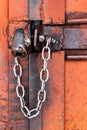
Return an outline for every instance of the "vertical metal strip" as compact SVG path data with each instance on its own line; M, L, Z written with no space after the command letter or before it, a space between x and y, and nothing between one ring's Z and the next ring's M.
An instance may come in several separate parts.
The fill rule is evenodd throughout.
M40 84L41 84L39 76L39 72L41 64L41 55L37 53L33 53L29 55L29 108L32 109L36 107L37 105L37 96L38 92L40 89ZM42 122L42 118L41 114L42 116L41 112L38 116L30 120L30 129L28 130L43 130L41 128Z
M41 0L29 0L29 19L32 20L41 20L41 12L40 14L41 10L41 4L42 4Z

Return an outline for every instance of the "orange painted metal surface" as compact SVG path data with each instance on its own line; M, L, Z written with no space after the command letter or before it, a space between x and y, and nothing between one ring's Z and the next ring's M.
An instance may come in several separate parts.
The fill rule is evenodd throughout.
M50 0L30 0L29 5L29 19L32 20L43 20L44 24L61 24L65 23L65 0L54 0L56 1Z
M8 7L8 1L4 0L1 0L0 3L0 130L8 130L8 47L7 36L7 32L8 18L7 19L8 14L8 10L7 5Z
M17 97L15 89L16 87L16 80L13 73L14 59L13 55L12 57L11 49L9 49L9 122L10 120L9 125L9 130L11 129L13 130L17 129L16 130L22 129L27 130L29 129L29 121L21 114L20 107L20 103L18 98ZM14 0L10 1L9 2L9 39L10 37L14 32L16 30L14 29L21 28L25 29L28 23L23 21L29 20L28 19L28 1L25 0L21 1L20 0L20 5L18 0L17 2L16 0L16 3ZM23 84L25 87L26 91L26 95L25 99L26 101L26 105L28 105L28 57L27 57L23 59L21 59L21 63L23 67L23 74L24 80L22 80Z
M43 19L44 23L55 24L61 24L65 23L65 0L54 0L56 1L50 0L44 0L43 5Z
M66 61L65 64L65 130L86 130L87 128L87 61Z
M15 21L28 20L28 0L21 0L23 1L15 0L17 1L13 0L9 0L9 20L11 21Z
M87 1L85 0L66 0L66 14L67 22L72 23L82 23L86 22L87 24Z
M17 85L16 79L13 73L14 59L14 58L11 53L11 50L9 50L9 130L16 130L14 129L18 130L20 129L29 130L29 122L23 115L20 110L20 102L16 94L16 83ZM28 107L28 99L29 101L28 96L28 57L25 58L20 60L21 65L23 66L23 70L22 83L23 84L26 91L26 95L25 100L26 100L26 104Z
M37 104L37 98L38 90L39 92L41 86L41 82L39 76L40 78L39 74L42 67L40 66L42 66L41 53L33 53L29 55L29 108L32 109L36 108ZM34 118L29 121L29 129L32 130L42 130L42 110L38 116Z
M41 124L43 124L42 129L45 130L64 130L64 52L55 52L57 53L52 53L52 58L50 59L49 68L50 77L47 87L46 85L47 94L47 98L45 104L44 102L43 110L42 119L43 123Z
M43 19L44 24L48 24L52 25L56 24L73 23L82 23L87 22L87 0L66 0L66 6L65 4L65 0L54 0L56 1L48 0L23 0L19 2L19 0L15 1L16 0L9 0L9 4L7 0L1 0L0 3L0 130L17 130L21 129L28 130L57 130L87 130L87 96L86 92L87 88L87 75L86 77L87 69L87 61L65 61L65 52L53 52L51 59L48 66L49 66L50 77L49 81L46 85L47 97L46 101L43 106L42 112L40 114L37 118L30 121L26 119L23 115L20 110L20 104L19 100L16 95L15 90L16 84L16 80L13 74L14 59L11 53L11 49L8 53L8 41L7 43L8 34L9 32L9 37L13 34L14 30L21 27L24 28L28 25L29 19L32 20L32 19L36 20ZM54 38L56 38L56 34L60 36L64 34L63 42L69 47L69 43L76 44L84 50L87 46L87 26L77 26L79 25L73 26L69 26L68 28L64 26L57 28L58 26L49 27L45 26L45 32L52 33ZM29 83L29 79L32 80L32 77L28 77L29 65L30 63L30 70L31 68L30 74L33 75L33 67L37 66L36 67L37 74L33 76L39 77L40 65L42 67L41 54L37 55L34 60L35 66L32 65L32 60L33 54L28 60L28 56L20 61L23 67L23 79L22 81L26 91L26 96L25 98L27 106L29 105L31 109L33 105L35 105L33 98L35 97L34 93L31 96L31 90L34 92L33 88L37 87L31 80ZM83 48L81 45L82 41L84 44ZM35 94L38 89L35 88ZM32 84L35 85L31 88L30 88ZM8 91L8 84L10 89ZM28 101L32 104L30 106ZM9 85L8 83L8 77L9 78ZM9 95L9 102L8 99L8 93ZM30 8L27 8L29 4ZM7 25L9 20L9 26ZM9 70L9 76L7 75ZM65 101L63 100L65 95ZM8 59L9 61L9 67L8 64ZM9 114L8 111L8 106L9 108ZM66 7L66 12L64 11ZM66 16L66 21L64 20ZM28 85L30 85L29 87L28 89ZM9 7L9 12L8 10ZM28 96L29 93L29 98Z

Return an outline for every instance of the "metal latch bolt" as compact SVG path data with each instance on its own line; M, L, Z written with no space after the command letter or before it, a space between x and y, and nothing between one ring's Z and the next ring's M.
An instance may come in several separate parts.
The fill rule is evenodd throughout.
M37 51L35 52L41 52L43 47L47 44L46 43L48 36L43 35L43 25L41 20L32 20L34 21L30 21L30 23L28 27L28 29L27 29L29 34L27 34L26 36L25 31L23 28L19 28L14 31L14 33L13 37L11 41L12 47L11 45L12 50L12 54L16 57L25 57L28 51L30 53ZM55 43L57 44L60 42L56 40L52 38L51 38L51 43ZM60 46L59 49L60 51Z

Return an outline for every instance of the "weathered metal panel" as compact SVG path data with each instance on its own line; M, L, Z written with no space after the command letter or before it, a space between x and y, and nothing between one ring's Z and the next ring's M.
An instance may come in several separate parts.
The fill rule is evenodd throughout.
M47 94L47 99L43 106L43 109L39 116L29 121L23 115L20 110L20 104L19 100L16 95L15 89L16 85L16 79L14 76L13 71L14 59L11 53L11 50L9 50L9 130L17 130L21 129L32 130L62 130L66 129L66 130L70 129L76 130L82 129L86 130L87 128L86 123L87 125L87 107L86 84L87 86L86 79L86 61L66 61L66 64L64 64L64 52L58 52L52 53L52 58L50 61L49 66L50 78L46 88ZM66 0L66 8L65 5L65 0L54 0L56 1L48 0L22 0L22 2L17 1L13 0L9 0L9 37L11 33L12 34L15 29L21 27L25 28L28 23L22 21L27 21L28 19L33 20L43 20L43 24L65 24L65 7L66 9L66 23L83 23L87 22L87 4L86 0ZM8 130L7 126L8 116L8 94L7 90L8 76L7 72L8 70L8 66L7 62L8 62L6 34L5 33L7 22L7 16L6 12L7 8L7 3L1 1L0 8L2 14L0 16L0 27L1 25L0 32L1 40L0 49L1 47L0 53L2 54L0 60L0 72L1 78L0 82L1 86L0 97L1 97L0 104L0 109L1 113L0 120L0 130ZM82 29L81 26L66 27L64 26L44 26L44 33L52 36L55 40L59 40L63 35L63 40L62 44L51 44L51 50L58 50L61 45L62 50L71 49L87 49L87 26L85 26ZM26 96L25 98L27 106L29 105L30 109L36 106L36 99L38 91L40 88L39 74L42 64L41 58L41 54L30 54L28 62L28 57L20 60L23 67L23 73L22 82L25 88L26 92ZM6 16L5 17L5 21L2 22L2 17ZM64 104L64 94L65 96L65 107ZM65 92L64 89L64 82L65 84ZM64 123L64 118L66 119ZM70 54L74 54L74 52ZM65 112L65 118L64 116ZM85 74L84 72L85 69ZM29 76L28 74L29 71ZM65 83L64 81L65 78ZM29 84L29 89L28 87Z
M16 89L16 78L14 76L13 71L14 59L11 53L11 50L9 50L9 130L15 130L24 129L28 130L29 128L29 122L23 115L20 110L20 102L18 98L17 97L15 87ZM14 33L15 29L20 28L25 28L27 24L26 22L22 22L27 20L29 19L28 12L28 0L21 0L23 1L15 0L17 1L13 0L10 0L9 3L9 32L9 39L10 37L13 33ZM26 96L25 98L27 107L29 105L28 98L28 57L27 57L23 59L21 59L21 63L23 67L23 75L22 82L25 88L26 92Z
M1 0L0 3L0 129L3 130L8 130L8 49L7 34L8 36L7 31L8 17L7 18L8 14L8 1L5 0Z
M67 21L65 22L72 23L87 23L87 1L85 0L66 0L66 17Z
M86 130L87 128L87 61L83 61L85 60L81 61L66 61L65 64L65 129L68 130Z
M49 64L48 62L49 69L49 73L50 75L48 83L46 84L47 98L43 106L43 114L42 118L43 124L42 122L43 126L42 129L45 130L64 130L64 52L55 52L57 53L52 53L52 55Z
M29 3L29 19L32 20L43 20L45 24L64 24L65 20L65 0L54 0L56 1L48 0L30 0Z
M17 81L15 76L14 75L13 70L14 62L14 58L11 53L11 50L9 50L9 130L13 129L13 130L17 129L15 130L23 129L21 128L28 130L29 128L29 122L24 116L21 112L20 107L20 101L16 94L16 87ZM26 93L25 99L27 107L29 104L28 100L29 102L28 96L29 92L28 94L28 57L25 58L21 59L20 62L23 68L23 75L21 79L22 83L24 86Z
M24 21L22 20L28 20L29 19L28 12L28 0L21 0L23 1L15 0L17 1L13 0L9 0L9 21L22 21L20 20Z
M17 82L13 72L14 60L14 58L11 52L11 49L9 49L9 130L11 129L16 130L14 129L18 130L22 128L28 130L29 128L29 120L27 120L21 112L20 107L20 101L16 94L16 86ZM23 68L23 75L21 79L22 83L24 86L26 93L25 99L27 107L29 105L28 92L28 83L29 85L28 80L28 55L26 58L22 58L21 57L20 62ZM25 28L26 24L26 22L15 22L11 24L9 24L9 36L11 36L16 28L21 28L19 27Z

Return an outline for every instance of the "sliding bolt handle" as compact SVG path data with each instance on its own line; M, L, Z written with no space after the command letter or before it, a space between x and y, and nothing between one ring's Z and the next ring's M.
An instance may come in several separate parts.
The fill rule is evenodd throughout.
M13 43L12 48L12 54L16 57L25 57L27 53L27 49L25 44L25 40L24 37L25 39L24 34L24 29L20 28L19 28L15 30L14 35Z

